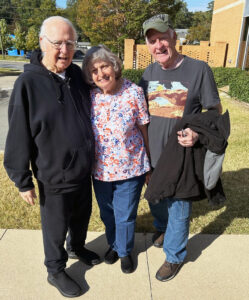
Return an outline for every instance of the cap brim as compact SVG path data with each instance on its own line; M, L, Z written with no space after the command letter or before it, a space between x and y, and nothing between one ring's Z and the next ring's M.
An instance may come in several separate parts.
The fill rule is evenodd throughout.
M143 30L144 32L144 36L146 36L146 33L149 31L147 30L153 29L162 33L167 31L170 27L168 24L157 24L149 25L148 23L148 26L144 26Z

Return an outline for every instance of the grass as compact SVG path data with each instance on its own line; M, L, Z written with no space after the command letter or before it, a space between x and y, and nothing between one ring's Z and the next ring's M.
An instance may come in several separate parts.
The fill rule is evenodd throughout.
M8 68L0 68L0 76L6 76L19 75L23 72L21 71L16 69Z
M13 56L5 55L5 57L2 56L4 55L0 55L0 60L7 61L21 61L25 62L30 60L27 59L23 56Z
M227 149L223 167L222 180L227 199L224 207L211 207L206 200L193 203L193 207L190 228L190 233L231 234L249 234L249 144L248 140L249 124L249 105L232 99L223 92L221 98L224 111L228 109L230 114L231 124L231 134L229 138L229 145ZM0 228L40 229L39 205L30 206L21 200L13 183L8 179L2 164L4 154L0 154ZM150 213L147 201L143 197L142 193L138 211L136 232L153 232L154 230ZM89 231L103 231L104 227L99 216L99 210L95 198L93 199L93 210L89 226Z

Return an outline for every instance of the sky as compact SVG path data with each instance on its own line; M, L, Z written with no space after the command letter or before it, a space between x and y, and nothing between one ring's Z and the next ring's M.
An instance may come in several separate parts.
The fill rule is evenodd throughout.
M188 4L187 5L188 10L193 12L196 11L205 11L207 9L208 3L212 0L186 0L184 1ZM58 7L65 8L66 6L66 0L56 0L56 3Z

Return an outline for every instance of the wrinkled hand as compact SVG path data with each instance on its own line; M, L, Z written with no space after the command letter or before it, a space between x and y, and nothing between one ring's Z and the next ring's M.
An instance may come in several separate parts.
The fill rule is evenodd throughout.
M189 128L187 128L185 129L177 132L178 138L178 142L181 146L186 147L191 147L197 142L198 138L199 138L198 133L195 132Z
M19 192L21 197L22 197L22 199L28 203L28 204L33 205L35 204L34 199L35 198L37 198L34 187L33 189L25 192Z

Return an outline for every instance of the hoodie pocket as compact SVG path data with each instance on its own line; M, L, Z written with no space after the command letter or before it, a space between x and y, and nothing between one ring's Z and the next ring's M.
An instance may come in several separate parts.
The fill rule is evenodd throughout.
M71 159L69 163L66 168L63 169L63 178L65 183L77 183L81 181L88 173L89 175L91 164L91 157L90 152L87 145L83 147L73 150Z

